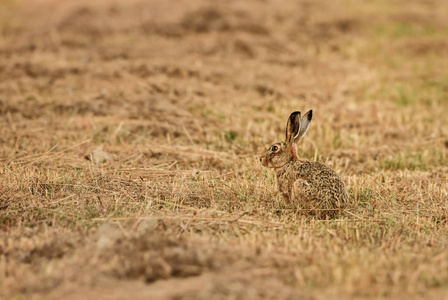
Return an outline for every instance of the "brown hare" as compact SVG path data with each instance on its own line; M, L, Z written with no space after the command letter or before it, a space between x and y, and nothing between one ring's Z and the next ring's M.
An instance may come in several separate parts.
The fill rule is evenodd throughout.
M277 186L286 204L289 204L291 200L298 206L300 212L321 218L338 216L343 208L348 199L344 185L337 173L329 167L321 162L301 160L298 155L297 146L297 142L304 136L308 129L312 118L312 109L301 118L301 113L298 111L292 113L288 120L286 128L286 136L285 141L276 143L269 147L260 158L262 165L270 168L274 168L277 178Z

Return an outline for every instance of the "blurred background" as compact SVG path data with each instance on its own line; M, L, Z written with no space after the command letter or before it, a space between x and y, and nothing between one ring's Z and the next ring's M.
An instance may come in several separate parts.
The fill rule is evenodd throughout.
M368 157L394 155L399 144L401 149L417 145L440 142L446 135L448 24L444 15L445 1L297 1L283 1L280 6L276 1L134 1L9 1L1 1L0 77L0 107L3 145L12 145L20 152L51 148L56 143L60 146L91 139L94 144L123 145L147 145L155 141L159 144L170 142L244 154L259 152L272 142L282 138L286 119L291 111L315 109L312 140L304 141L303 156L314 157L316 148L322 154L343 155L342 150L366 153ZM3 146L3 156L12 155Z

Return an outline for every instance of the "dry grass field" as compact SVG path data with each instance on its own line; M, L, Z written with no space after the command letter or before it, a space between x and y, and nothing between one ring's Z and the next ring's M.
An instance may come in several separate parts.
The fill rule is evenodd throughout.
M422 299L448 299L448 17L448 2L443 0L386 0L372 1L286 0L211 1L199 0L65 1L47 0L0 0L0 299ZM319 220L298 211L294 205L286 205L276 190L274 172L261 166L257 156L272 143L283 139L286 119L293 110L314 110L313 123L299 147L301 157L326 163L340 174L352 199L340 218Z

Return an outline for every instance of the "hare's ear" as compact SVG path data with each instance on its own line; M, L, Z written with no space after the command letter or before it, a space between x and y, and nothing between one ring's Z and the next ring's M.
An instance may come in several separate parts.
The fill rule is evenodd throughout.
M297 142L304 136L308 129L310 125L312 118L312 110L310 110L302 117L300 123L300 127L299 131L297 135L294 139L294 142Z
M286 135L285 142L288 144L293 142L299 133L301 120L301 112L297 111L291 114L288 120L286 128Z

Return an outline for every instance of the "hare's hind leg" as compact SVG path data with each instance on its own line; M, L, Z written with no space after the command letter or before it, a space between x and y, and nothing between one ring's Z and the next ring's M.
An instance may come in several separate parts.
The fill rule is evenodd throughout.
M312 196L310 189L311 189L311 186L306 180L302 179L297 179L294 183L292 187L291 193L291 197L296 205L298 205L302 209L306 209L309 205L309 201L311 200Z
M282 197L285 204L288 205L290 202L290 198L288 194L286 193L282 193Z

